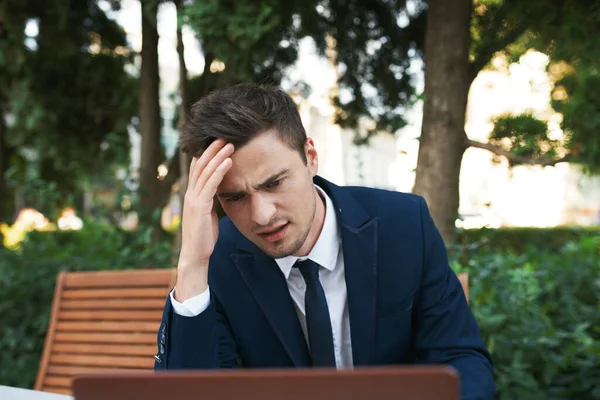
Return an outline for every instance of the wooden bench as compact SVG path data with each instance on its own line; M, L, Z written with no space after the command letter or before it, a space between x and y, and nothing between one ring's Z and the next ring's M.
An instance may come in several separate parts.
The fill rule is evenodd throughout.
M57 279L48 331L35 385L35 390L71 395L71 381L76 375L85 374L153 370L157 335L167 294L175 283L176 269L157 269L151 270L107 271L95 272L61 272Z
M467 302L469 302L469 278L468 273L464 272L460 273L457 274L457 275L459 279L466 297Z
M57 278L51 316L42 357L34 390L71 395L71 382L76 375L85 374L153 370L157 335L167 294L175 284L176 269L108 271L94 272L61 272ZM468 277L467 273L459 273L458 276L468 301L469 296Z

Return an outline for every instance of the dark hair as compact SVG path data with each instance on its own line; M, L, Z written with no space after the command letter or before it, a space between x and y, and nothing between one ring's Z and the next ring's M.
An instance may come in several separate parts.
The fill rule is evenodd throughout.
M306 134L297 107L291 97L282 90L276 87L247 83L243 83L212 92L192 105L188 122L180 135L180 147L184 153L195 156L204 151L214 140L221 138L232 143L237 150L242 147L257 135L270 130L274 131L279 138L293 149L298 151L306 164L305 150Z

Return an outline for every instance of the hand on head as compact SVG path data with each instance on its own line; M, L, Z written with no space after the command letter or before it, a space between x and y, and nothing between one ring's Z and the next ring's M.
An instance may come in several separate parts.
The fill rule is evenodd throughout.
M182 218L182 245L178 265L178 277L175 295L179 302L203 292L207 286L207 275L208 261L214 249L218 236L218 220L214 205L214 198L218 187L226 174L232 166L231 156L235 147L221 139L217 139L198 157L194 157L190 165L188 185L184 199ZM179 279L179 276L193 275L193 279Z

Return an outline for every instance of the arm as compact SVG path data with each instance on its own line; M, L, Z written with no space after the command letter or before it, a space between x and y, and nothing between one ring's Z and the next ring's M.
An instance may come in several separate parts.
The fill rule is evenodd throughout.
M227 319L218 301L214 295L207 292L187 301L199 300L207 302L197 310L191 310L183 315L177 311L181 311L181 304L176 302L171 293L164 308L162 320L158 333L158 354L160 362L155 358L154 370L173 369L205 369L228 368L236 367L239 356ZM162 353L161 343L164 347L164 353Z
M432 219L424 199L421 203L422 230L424 247L422 279L416 312L416 331L415 346L418 362L426 364L447 364L455 368L461 377L462 400L487 400L493 398L495 391L492 359L482 340L477 323L470 309L458 278L449 265L443 240Z
M209 291L208 282L209 261L217 242L219 228L217 215L214 206L214 199L217 188L232 164L233 145L219 139L212 142L199 158L194 157L190 165L189 178L184 199L182 219L182 245L178 260L176 285L165 305L157 337L158 353L155 357L155 369L201 369L233 366L232 361L238 359L230 327L216 296ZM201 308L189 313L185 306L179 303L197 303L200 297Z

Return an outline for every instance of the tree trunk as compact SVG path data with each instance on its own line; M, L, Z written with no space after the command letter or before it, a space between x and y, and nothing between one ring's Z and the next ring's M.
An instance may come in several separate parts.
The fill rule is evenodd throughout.
M461 163L465 149L465 116L470 84L468 51L469 53L471 0L437 0L429 3L425 44L425 79L423 119L415 181L414 192L424 197L427 202L434 220L446 242L454 242L456 235L454 224L458 213L459 203L459 183Z
M184 46L182 34L182 26L178 22L177 29L177 50L179 61L179 79L180 101L178 127L179 133L185 125L188 117L189 94L187 69L184 56ZM179 166L180 164L179 196L181 207L183 207L184 196L187 189L188 182L189 168L191 158L182 152L179 147ZM173 255L177 259L182 240L181 235L181 225L176 233L173 243ZM182 6L181 1L175 1L178 19L182 12Z
M157 168L163 160L161 141L161 113L159 101L159 73L158 50L157 14L158 10L157 2L153 0L141 0L142 14L142 42L139 102L139 114L141 137L141 153L139 177L140 181L140 203L141 209L140 222L151 223L152 214L164 204L164 191L161 187L161 183L157 178Z

